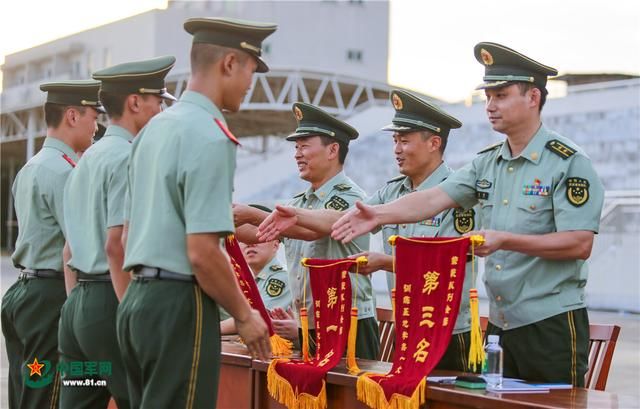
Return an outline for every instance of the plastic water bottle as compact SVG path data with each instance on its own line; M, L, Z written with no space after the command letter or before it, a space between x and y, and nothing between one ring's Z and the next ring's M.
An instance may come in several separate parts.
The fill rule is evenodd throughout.
M485 361L482 370L482 375L487 385L487 388L501 388L503 376L503 350L499 343L500 335L488 335L488 342L484 349L485 353Z

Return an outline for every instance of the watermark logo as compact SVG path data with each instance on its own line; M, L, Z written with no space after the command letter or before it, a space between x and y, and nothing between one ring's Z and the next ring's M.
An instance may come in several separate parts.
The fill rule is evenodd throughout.
M39 361L36 356L32 362L25 364L23 372L24 384L29 387L34 389L46 387L52 383L57 372L64 378L71 377L75 378L82 377L108 377L112 375L112 365L111 361L79 361L59 362L54 369L51 361L47 360ZM85 379L83 383L78 383L77 386L107 386L105 381L95 381L92 379Z
M40 361L36 358L34 358L33 363L26 363L23 373L25 385L31 388L42 388L50 385L53 381L55 373L54 373L51 362L47 360Z

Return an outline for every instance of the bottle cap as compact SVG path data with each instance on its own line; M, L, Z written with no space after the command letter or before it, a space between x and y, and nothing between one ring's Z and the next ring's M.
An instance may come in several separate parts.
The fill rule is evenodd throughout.
M488 343L493 344L498 344L499 342L500 336L498 335L489 335L488 338Z

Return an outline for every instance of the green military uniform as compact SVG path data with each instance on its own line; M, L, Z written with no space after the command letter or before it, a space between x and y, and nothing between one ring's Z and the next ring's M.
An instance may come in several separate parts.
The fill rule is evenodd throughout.
M395 90L391 92L391 101L396 111L392 124L383 129L400 133L405 132L428 131L439 135L443 138L447 138L451 128L459 128L462 123L431 104L405 91ZM475 209L464 210L460 209L447 209L434 217L417 223L385 225L381 227L384 250L387 255L393 255L392 248L388 241L389 237L396 235L407 237L457 237L474 229L476 225ZM475 287L475 278L472 273L472 264L470 260L466 265L466 272L459 313L448 349L438 365L438 369L468 371L467 361L471 328L470 323L469 289ZM366 202L370 205L378 205L391 202L411 192L425 190L436 186L451 174L452 170L444 162L414 189L409 176L399 176L387 182L387 184L373 194ZM395 288L395 276L387 273L388 290Z
M112 125L107 128L103 137L85 152L76 169L72 171L67 182L64 194L66 235L71 251L72 257L68 264L78 275L78 284L71 292L62 309L60 321L59 338L60 362L68 367L74 362L110 362L111 370L109 376L102 376L107 382L107 388L62 387L60 395L61 408L105 408L112 395L120 409L129 408L126 374L117 342L116 329L116 313L118 301L112 285L105 248L107 237L107 229L124 225L124 204L129 156L134 135L120 126ZM164 78L175 63L175 57L161 57L153 59L120 64L95 72L92 77L102 81L101 92L112 95L153 94L169 99L175 99L164 90ZM62 375L62 379L74 378L70 372Z
M440 187L457 203L467 208L479 204L484 228L521 234L539 235L556 232L583 230L597 232L604 197L602 184L586 154L573 142L542 125L519 156L513 158L507 140L482 150L472 162L448 178ZM587 279L587 263L583 260L552 260L511 251L499 250L486 258L484 280L490 302L489 333L501 334L501 343L505 351L504 376L552 382L569 382L579 386L583 385L588 358L588 322L584 290ZM481 43L476 46L476 58L488 66L483 87L505 86L524 77L544 89L547 75L555 71L503 46L490 43Z
M300 264L302 258L336 259L343 258L368 250L370 235L364 235L346 244L332 239L328 236L314 241L305 241L286 238L284 242L289 272L289 277L296 314L305 305L308 311L309 328L315 328L315 323L308 270ZM367 194L341 171L315 190L310 186L306 191L295 196L288 204L290 206L311 209L330 209L343 211L354 206L355 202L364 200ZM358 309L358 323L356 356L367 359L377 359L379 347L379 336L375 319L375 310L372 286L369 276L350 273L353 290L357 287L356 302ZM334 118L330 115L312 105L296 102L292 107L298 123L295 133L287 137L287 140L319 135L325 135L344 143L357 137L357 131L345 123ZM306 302L303 306L304 285L306 281ZM315 331L310 330L312 335L309 339L314 340Z
M154 117L140 133L133 144L129 168L129 183L128 237L124 267L136 273L118 310L117 323L118 340L127 371L131 404L135 408L182 407L216 407L220 358L220 331L217 305L197 284L187 253L187 235L202 233L228 234L234 231L231 201L236 160L236 140L229 131L219 107L203 94L188 90L168 109ZM194 34L194 42L201 41L241 49L258 58L261 40L276 30L276 25L258 24L221 19L197 19L188 19L184 27Z
M6 343L9 366L9 404L11 408L31 408L58 407L59 378L55 372L58 360L57 343L58 322L61 307L66 297L64 284L62 251L65 241L64 237L63 190L67 179L78 158L73 149L56 137L61 135L47 135L41 150L29 160L16 176L12 189L19 230L12 261L22 272L17 282L11 286L2 299L2 328ZM69 106L90 106L99 110L98 93L99 81L66 81L64 82L43 84L39 88L47 93L47 103ZM26 365L33 365L35 359L46 365L35 372Z
M277 257L274 257L260 272L255 278L256 284L266 309L271 310L279 307L286 310L291 306L292 300L287 269L278 262ZM232 317L220 306L220 320L222 321Z

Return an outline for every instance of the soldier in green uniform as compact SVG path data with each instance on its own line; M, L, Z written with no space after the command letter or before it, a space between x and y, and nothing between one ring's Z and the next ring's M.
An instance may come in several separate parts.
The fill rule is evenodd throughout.
M506 140L482 150L472 162L449 177L437 187L405 196L389 204L371 207L361 204L335 224L333 238L347 241L381 224L413 222L431 217L445 209L457 206L470 207L479 203L483 230L469 234L483 234L485 242L475 253L486 258L484 280L490 302L488 334L500 334L504 353L504 376L530 380L571 383L583 387L588 358L589 327L584 292L588 274L586 260L590 255L595 234L598 230L604 195L603 187L588 156L575 143L545 127L539 115L546 97L546 78L558 72L503 45L492 43L480 43L474 48L476 59L485 66L484 87L487 98L486 112L494 130L507 136Z
M344 174L343 168L350 141L358 137L358 133L354 128L312 105L303 103L293 103L293 112L298 123L297 130L286 138L296 143L295 157L301 178L311 184L307 190L298 194L289 202L289 206L301 208L345 210L352 206L356 201L365 199L365 192ZM369 246L369 235L364 235L346 245L307 229L294 229L282 232L289 271L289 282L292 287L293 302L297 314L304 305L309 312L310 341L315 339L315 328L312 297L306 268L300 264L301 258L339 259L368 250ZM379 336L376 322L372 286L369 276L351 274L353 286L357 287L358 326L356 348L356 356L367 359L376 359L379 351ZM257 226L270 214L247 206L236 205L233 210L237 225L248 223ZM306 304L303 304L304 283L306 282Z
M118 340L128 377L131 406L136 408L183 407L189 408L216 407L220 359L220 331L218 303L234 316L238 331L252 355L262 359L269 358L270 345L267 327L257 311L252 309L240 290L220 240L234 231L231 207L237 140L227 128L222 110L236 112L251 84L254 72L264 72L269 69L260 57L262 41L276 30L276 25L219 18L189 18L183 26L193 37L191 53L191 75L186 90L175 104L153 118L134 140L129 164L127 204L123 236L126 241L124 271L133 271L133 278L118 309L117 318Z
M62 309L59 332L60 362L67 371L61 379L79 378L70 372L71 362L94 362L98 366L108 362L112 368L105 375L96 370L93 376L107 380L107 388L62 387L60 394L60 407L73 409L106 408L112 395L120 409L129 408L129 402L126 377L116 337L116 311L129 283L129 273L122 270L124 251L121 241L124 218L123 210L127 176L127 169L132 140L151 118L162 110L163 100L176 100L165 88L164 78L175 63L175 57L169 56L120 64L95 72L93 78L101 81L100 99L112 122L99 142L91 146L68 178L64 193L65 235L70 248L71 257L67 265L73 270L67 277L67 289L73 288ZM86 367L80 378L88 378Z
M254 275L259 292L266 309L270 311L276 308L289 309L291 305L292 298L290 288L288 284L288 274L287 269L277 260L277 253L280 247L280 240L273 240L273 241L251 244L240 243L243 254ZM225 310L220 307L221 325L221 332L223 335L236 333L235 322ZM268 208L258 205L251 205L266 211L271 211Z
M387 203L414 191L419 191L436 186L450 175L453 171L442 161L450 130L462 126L459 121L433 105L405 91L395 90L391 94L391 102L396 111L392 123L382 130L393 131L394 151L401 175L393 179L375 193L366 201L370 206ZM369 274L379 270L393 271L392 249L387 239L394 234L409 237L459 236L472 230L475 226L475 210L447 209L435 216L417 223L401 224L389 224L381 227L385 254L373 252L363 252L352 257L367 256L368 264L358 270L364 274ZM469 261L463 291L464 296L454 331L454 336L446 353L439 365L439 369L466 371L470 334L470 319L468 291L475 283L471 273L472 267ZM296 225L328 235L332 225L343 213L333 210L333 218L328 218L329 211L323 210L325 218L317 218L319 211L300 208L280 208L271 218L272 223L286 223L287 218L295 219ZM388 284L390 292L395 286L395 277L388 274ZM260 228L267 228L268 222ZM320 220L323 224L317 225Z
M78 160L76 152L83 151L91 145L91 139L96 129L96 120L99 112L104 112L98 100L99 81L67 81L42 84L39 88L48 94L44 107L47 136L41 150L25 164L16 176L12 189L19 230L12 261L21 272L17 282L11 286L2 299L2 330L5 338L9 363L9 404L11 408L34 408L57 407L60 383L56 370L58 360L57 337L60 309L66 298L63 271L63 248L65 244L64 234L63 191L67 178Z

